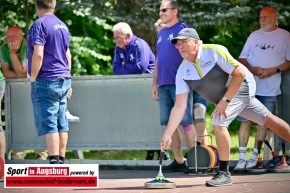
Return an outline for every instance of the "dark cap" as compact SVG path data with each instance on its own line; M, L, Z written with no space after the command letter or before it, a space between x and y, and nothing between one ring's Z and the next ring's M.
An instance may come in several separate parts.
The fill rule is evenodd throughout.
M182 29L178 34L177 37L176 37L171 40L171 44L176 44L178 39L181 39L194 38L199 40L200 39L198 35L198 34L195 29L191 28L186 28Z

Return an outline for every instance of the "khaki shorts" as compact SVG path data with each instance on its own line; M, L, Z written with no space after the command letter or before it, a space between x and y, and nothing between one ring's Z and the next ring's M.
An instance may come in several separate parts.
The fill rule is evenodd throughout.
M223 126L228 127L233 120L239 115L240 115L258 124L259 125L263 126L266 118L270 113L270 111L258 100L255 97L249 98L236 97L231 100L226 110L227 118L227 120L223 114L221 122L218 117L216 120L214 116L212 119L212 125L219 126Z

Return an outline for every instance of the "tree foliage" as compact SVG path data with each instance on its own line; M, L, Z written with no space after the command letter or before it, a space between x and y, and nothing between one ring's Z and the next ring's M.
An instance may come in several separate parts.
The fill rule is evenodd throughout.
M87 75L108 74L112 74L111 64L112 58L112 53L115 45L111 38L112 36L111 30L113 22L113 18L109 17L101 17L99 18L90 14L89 12L91 5L84 4L76 5L77 9L74 6L74 2L64 1L58 1L55 13L57 16L67 24L71 32L70 47L72 55L72 75ZM2 8L2 2L5 0L1 0L0 16L1 18L0 27L0 31L2 35L1 42L5 42L5 33L8 27L12 25L17 25L22 28L26 35L27 34L27 30L37 18L35 11L35 6L34 1L30 0L28 2L28 12L29 18L26 20L26 8L23 0L6 1Z
M73 75L83 75L112 74L111 63L115 45L113 41L111 29L112 25L120 21L124 21L130 24L133 30L134 34L146 40L155 51L155 39L156 35L153 24L159 17L159 9L161 1L151 0L88 0L84 1L76 0L58 0L55 14L68 25L71 33L71 50L73 55L72 70ZM202 40L206 43L218 43L226 46L234 57L238 57L241 50L247 38L251 32L259 28L259 12L263 6L273 6L279 11L279 26L289 31L290 29L290 7L289 0L272 1L262 0L177 0L180 7L180 20L190 24L198 31ZM2 35L0 41L4 42L4 38L7 27L11 25L19 25L25 32L36 18L34 0L0 0L0 32ZM28 2L28 8L26 9L25 2Z

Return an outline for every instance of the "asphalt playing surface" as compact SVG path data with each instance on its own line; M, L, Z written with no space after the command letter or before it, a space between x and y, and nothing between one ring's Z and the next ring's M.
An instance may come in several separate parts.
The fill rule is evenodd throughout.
M205 187L205 181L210 180L212 177L211 173L206 175L200 174L199 175L191 174L191 175L181 172L163 173L167 180L176 183L176 189L147 189L144 184L154 179L158 173L158 170L147 169L141 170L108 170L100 169L99 176L100 177L98 189L40 189L3 189L4 185L3 178L0 182L0 192L3 193L44 193L96 193L119 193L132 192L136 193L163 192L169 193L173 192L186 193L195 192L202 193L206 192L223 193L234 193L239 192L252 193L290 193L290 173L259 173L255 174L237 173L232 173L233 186L215 187Z

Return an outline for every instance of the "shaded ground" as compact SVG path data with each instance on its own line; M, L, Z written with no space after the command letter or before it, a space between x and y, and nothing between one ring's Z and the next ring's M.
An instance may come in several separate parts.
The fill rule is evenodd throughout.
M38 192L45 193L91 193L95 192L102 193L112 193L133 192L137 193L152 192L164 192L168 193L173 192L187 193L192 192L197 192L201 193L206 192L224 193L245 192L249 193L253 192L258 193L283 193L290 193L290 173L273 173L251 174L236 174L232 173L234 185L226 187L207 187L204 185L206 180L210 180L213 176L209 175L197 175L193 174L191 175L180 172L170 173L164 173L164 175L168 180L176 183L176 189L146 189L143 183L153 180L159 171L153 170L104 170L100 169L99 189L26 189L1 189L0 193L17 193L21 192L38 193ZM3 179L0 183L0 187L3 188L4 184Z

